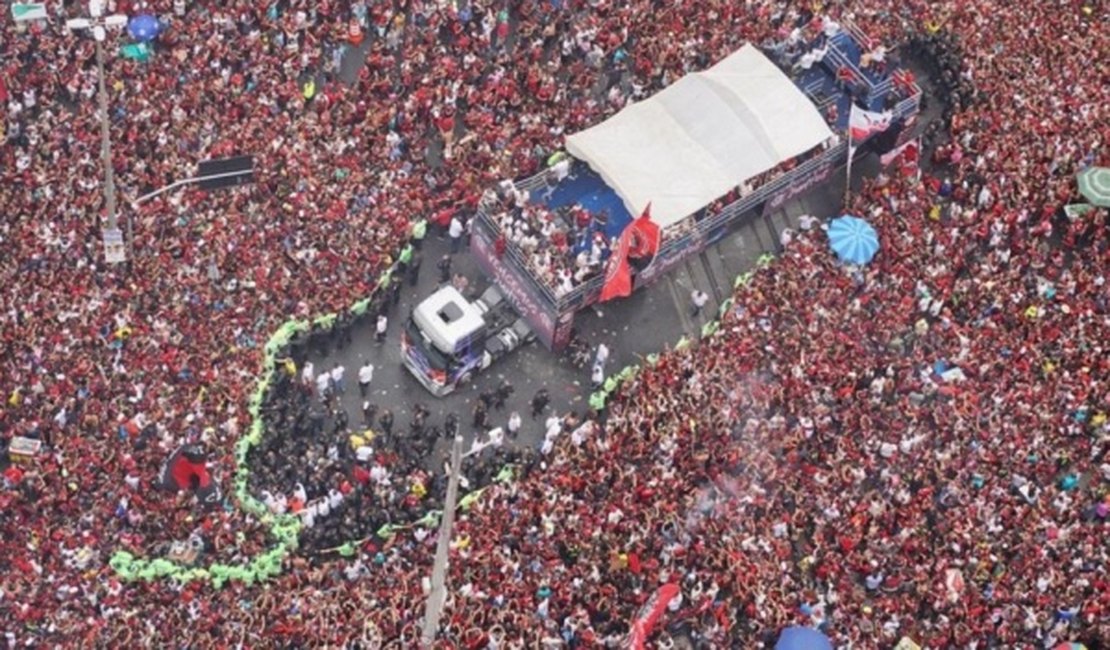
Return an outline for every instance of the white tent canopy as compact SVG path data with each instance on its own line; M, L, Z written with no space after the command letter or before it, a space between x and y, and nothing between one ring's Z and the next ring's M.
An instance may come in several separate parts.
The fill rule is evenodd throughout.
M653 220L665 227L691 215L745 181L821 144L833 135L814 105L797 86L755 47L747 45L707 70L687 75L649 99L628 106L603 123L568 137L565 146L570 155L586 162L618 193L631 214L638 215L650 201Z

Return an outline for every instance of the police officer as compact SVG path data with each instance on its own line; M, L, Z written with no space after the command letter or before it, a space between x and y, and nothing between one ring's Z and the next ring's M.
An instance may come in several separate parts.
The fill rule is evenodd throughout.
M550 398L548 392L545 388L540 388L533 397L531 401L532 410L531 417L534 419L545 410L550 401Z
M394 418L392 412L388 409L384 409L380 416L378 421L383 433L386 435L391 435L393 423Z
M428 222L426 218L421 216L413 223L412 230L412 244L416 250L420 250L427 233Z
M362 405L363 419L364 425L368 428L373 426L377 409L376 405L368 401L364 401Z
M479 399L475 404L473 411L473 417L472 426L478 429L485 429L488 425L488 409L485 402Z
M515 390L511 384L507 379L503 379L496 390L494 401L494 407L498 410L504 408L505 403Z
M443 431L444 437L453 439L455 435L457 435L459 431L459 419L457 413L451 412L446 417Z
M414 252L408 264L408 267L406 275L410 286L416 286L418 282L420 268L422 261L422 255L418 252Z

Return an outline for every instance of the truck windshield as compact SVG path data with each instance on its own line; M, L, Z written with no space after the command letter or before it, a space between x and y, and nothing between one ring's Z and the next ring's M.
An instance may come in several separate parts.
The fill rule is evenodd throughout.
M439 350L433 345L428 345L425 341L423 335L413 319L410 317L407 321L406 328L409 340L423 355L433 369L448 371L452 364L452 359Z

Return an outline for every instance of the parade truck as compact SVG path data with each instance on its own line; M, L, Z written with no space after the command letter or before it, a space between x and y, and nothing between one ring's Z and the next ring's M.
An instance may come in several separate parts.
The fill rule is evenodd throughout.
M474 375L487 369L498 359L536 338L531 329L496 286L491 285L476 299L470 300L452 285L445 285L420 302L410 313L401 336L402 362L409 371L428 391L437 396L445 396L471 380Z
M625 230L650 208L650 219L661 232L661 242L647 260L632 272L631 292L643 288L747 222L765 218L813 188L833 180L835 171L848 164L850 147L857 158L895 148L909 133L920 106L921 90L909 72L895 65L881 67L862 64L870 51L883 48L846 20L843 26L831 23L815 42L795 45L791 53L747 45L705 70L688 74L647 99L631 104L603 122L566 137L563 150L552 155L547 168L529 177L506 181L482 198L472 225L471 251L482 270L501 290L547 348L558 352L570 343L577 313L614 295L602 290L610 273L597 272L569 288L552 284L551 275L538 273L529 252L512 241L504 226L521 200L544 210L569 244L572 254L588 249L596 237L608 242L610 251L620 251ZM851 116L869 117L873 126L860 136ZM820 62L807 66L798 63L812 49L821 53ZM583 228L571 214L603 215Z
M404 339L404 363L431 392L441 396L533 337L551 351L563 351L571 342L577 312L645 287L747 222L768 216L796 198L834 178L834 173L855 158L892 149L907 137L920 108L921 90L908 71L898 66L864 66L870 51L883 48L846 21L844 25L831 23L815 41L767 51L748 44L704 71L690 73L647 99L629 105L605 121L565 137L564 147L549 158L547 168L527 178L507 179L484 194L471 221L470 253L493 287L472 304L448 287L435 292L412 315ZM537 207L572 256L588 253L599 240L608 248L590 273L567 288L537 267L533 248L523 247L507 229L525 203ZM638 254L629 274L610 272L630 260L629 234L650 214L653 236L649 255ZM619 291L610 290L609 278L630 276ZM860 133L854 116L864 116L869 126Z

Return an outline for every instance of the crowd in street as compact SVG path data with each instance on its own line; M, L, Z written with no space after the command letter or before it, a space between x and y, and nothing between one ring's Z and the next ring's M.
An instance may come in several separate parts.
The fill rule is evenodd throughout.
M121 224L134 235L126 265L105 264L95 42L61 27L78 3L50 3L50 22L3 23L0 56L3 141L0 145L0 390L0 436L42 441L38 457L5 466L0 491L0 627L9 646L206 647L415 646L435 547L434 528L413 521L439 501L444 479L404 454L360 453L358 441L326 437L296 366L278 378L267 398L267 435L248 460L261 468L249 488L275 512L305 506L310 492L327 503L279 577L264 585L122 581L106 563L117 549L153 557L177 540L204 539L204 562L242 563L271 544L264 525L234 506L202 508L187 490L169 496L156 490L159 465L183 442L204 447L214 479L228 483L236 468L232 445L251 428L247 407L269 334L288 318L336 312L369 295L421 216L448 223L469 217L486 188L539 171L568 135L749 43L783 39L814 15L780 0L706 0L697 10L668 2L433 3L229 2L152 0L142 4L168 23L145 64L108 53L107 81ZM716 336L666 354L582 422L548 421L543 449L516 456L487 451L464 467L468 484L489 486L457 518L440 648L615 647L658 586L680 586L655 640L679 633L704 647L768 647L786 624L818 625L842 648L892 647L903 635L926 647L1054 647L1058 641L1110 641L1108 559L1110 356L1107 352L1110 250L1104 209L1067 222L1056 215L1075 195L1075 172L1088 165L1110 165L1107 84L1091 66L1093 53L1110 51L1101 5L1080 0L1027 3L858 0L823 7L890 47L927 33L961 44L959 70L942 83L957 98L935 171L865 186L848 207L879 230L883 250L866 269L839 267L816 228L793 236L781 257L740 289ZM218 193L184 188L134 208L129 201L191 173L199 161L242 153L256 157L254 184ZM351 85L337 81L352 22L364 17L369 53ZM365 540L349 553L317 553L351 539ZM139 12L139 3L117 1L109 10ZM383 522L397 526L390 535L366 535Z

